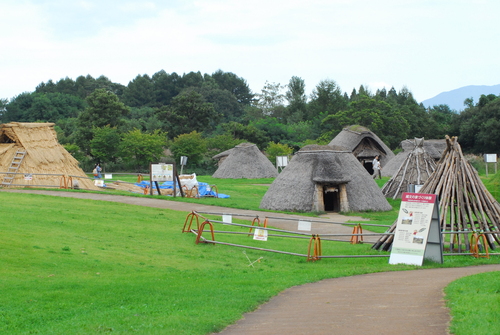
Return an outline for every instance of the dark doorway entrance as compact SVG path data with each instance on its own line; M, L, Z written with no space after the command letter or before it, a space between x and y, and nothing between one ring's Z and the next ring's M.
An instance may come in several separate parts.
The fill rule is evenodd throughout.
M364 167L370 175L374 175L372 174L374 173L372 160L363 160L362 163Z
M324 186L323 191L324 207L325 211L330 212L336 212L340 211L339 190L337 186Z

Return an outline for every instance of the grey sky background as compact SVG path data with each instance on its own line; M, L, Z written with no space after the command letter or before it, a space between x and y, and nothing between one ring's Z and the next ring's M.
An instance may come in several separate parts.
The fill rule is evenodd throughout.
M495 0L447 0L437 1L415 0L327 0L260 0L246 1L212 0L198 1L72 0L3 0L0 4L0 40L2 47L0 54L0 98L11 98L25 91L32 91L42 82L89 74L96 78L103 74L112 81L126 85L138 75L151 75L163 69L168 73L176 72L181 75L192 71L211 74L219 69L233 73L245 79L254 93L259 93L266 82L287 84L293 75L304 79L308 95L321 80L335 80L343 92L351 93L352 89L364 84L373 92L382 87L400 89L406 86L419 102L443 92L469 85L500 85L500 68L498 60L500 49L500 21L497 17L500 10L500 2Z

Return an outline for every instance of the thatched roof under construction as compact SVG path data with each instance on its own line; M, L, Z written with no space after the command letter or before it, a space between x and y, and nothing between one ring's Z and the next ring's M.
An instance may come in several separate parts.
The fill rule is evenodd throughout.
M406 159L408 157L409 153L413 151L414 147L414 140L406 139L399 144L403 150L400 152L392 159L386 164L383 167L381 172L383 176L393 176L397 171L401 165ZM441 158L442 154L446 148L446 139L430 139L424 141L424 148L428 155L429 155L437 162Z
M359 126L351 126L343 129L329 144L331 146L339 146L345 148L349 151L351 151L358 160L363 160L372 161L378 154L382 168L382 173L384 167L395 155L385 143L375 134L365 127Z
M33 174L33 180L25 181L22 174L15 175L12 184L22 185L61 186L61 175L72 176L73 181L78 180L79 188L92 189L98 189L78 165L78 161L58 143L56 134L53 123L23 123L14 122L0 125L0 172L6 172L7 172L18 150L26 153L16 173ZM7 174L3 173L0 177L2 181Z
M321 192L325 187L345 185L346 197L344 211L364 211L368 210L385 211L393 209L382 194L380 189L376 183L350 151L328 146L310 145L304 147L295 154L288 165L273 182L261 201L260 208L264 209L275 210L303 211L307 212L316 211L322 208L322 204L317 200L322 196Z
M382 193L387 197L391 197L395 199L401 197L403 192L407 192L409 184L418 185L423 185L435 170L436 164L433 158L426 151L423 138L413 140L413 149L406 155L406 159L402 162L395 174L391 178L384 186L382 189Z
M212 177L216 178L231 179L240 179L244 178L248 179L267 178L273 178L278 175L278 171L271 162L258 148L255 144L249 143L242 143L231 149L230 153L220 165Z
M500 205L495 198L491 195L482 182L477 172L464 157L460 146L456 137L450 138L446 136L447 147L437 165L436 169L420 190L419 193L432 194L438 194L440 201L439 208L441 227L443 234L443 239L451 251L469 252L470 234L474 232L484 232L490 248L500 245L499 235L500 231ZM389 235L382 237L372 248L387 250L392 246L392 236ZM396 221L388 232L393 232L396 227Z

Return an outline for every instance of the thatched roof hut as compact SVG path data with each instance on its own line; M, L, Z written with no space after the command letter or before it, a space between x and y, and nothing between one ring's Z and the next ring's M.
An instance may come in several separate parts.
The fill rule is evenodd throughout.
M415 138L413 144L413 149L406 156L406 158L399 167L395 174L391 178L384 186L382 189L382 193L387 197L391 197L394 199L401 198L403 192L409 192L408 187L410 184L417 185L423 185L428 178L430 177L436 168L436 162L427 152L425 148L425 143L423 138Z
M61 175L71 176L74 182L78 179L78 187L88 189L98 189L78 165L78 161L58 143L53 123L23 123L13 122L0 125L0 167L2 186L27 186L31 185L56 186L61 186ZM32 174L32 180L25 180L24 174ZM7 175L6 172L23 173Z
M397 171L401 165L407 158L410 152L412 152L414 148L414 140L406 139L401 142L400 146L403 150L400 152L384 166L381 172L383 176L393 176ZM431 139L424 141L424 148L428 155L429 155L437 162L441 157L446 148L446 139Z
M382 169L381 171L384 176L384 168L389 161L395 157L394 153L390 149L380 138L366 127L356 125L344 128L329 144L331 146L340 146L353 153L355 157L359 160L368 172L369 174L373 174L372 162L375 156L379 156Z
M248 179L265 178L273 178L278 175L278 171L271 162L258 148L255 144L249 143L242 143L233 148L228 155L220 165L212 177L216 178L233 179L240 179L244 178Z
M350 151L340 147L309 145L304 147L295 154L288 165L273 182L264 196L260 205L260 209L277 210L302 211L308 212L315 211L335 211L340 212L373 210L374 211L387 211L392 209L376 183Z

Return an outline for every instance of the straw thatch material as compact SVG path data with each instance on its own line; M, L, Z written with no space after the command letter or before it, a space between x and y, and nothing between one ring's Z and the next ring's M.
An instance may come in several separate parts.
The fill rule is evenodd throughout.
M248 179L267 178L273 178L278 175L278 171L266 156L259 150L255 144L249 143L242 143L233 148L230 153L212 176L213 178L232 179L240 179L244 178Z
M382 168L381 172L384 176L384 170L387 163L395 157L394 153L390 149L378 136L365 127L359 126L351 126L343 129L329 144L331 146L338 146L343 147L347 150L352 152L357 159L365 165L365 168L371 173L372 171L371 164L375 156L379 156L380 163Z
M410 152L412 152L414 148L414 140L406 139L400 143L400 147L404 150L400 152L384 166L381 172L383 176L393 176L397 171L401 165L407 158ZM441 158L442 154L446 148L446 139L431 139L424 141L424 148L427 153L437 162Z
M98 189L94 184L92 180L87 179L86 175L78 165L78 161L58 143L56 134L53 123L21 123L14 122L0 125L0 172L6 172L10 166L14 156L17 150L25 151L26 155L23 160L19 168L18 173L32 174L60 174L70 176L77 176L83 178L72 178L78 181L79 188L91 189L95 190ZM32 181L25 181L23 175L15 175L13 184L33 185L60 186L61 176L54 176L34 175ZM4 173L0 177L3 181Z
M387 211L392 209L376 183L350 151L337 147L313 145L309 145L304 147L295 154L286 168L280 174L271 185L261 201L260 208L269 210L302 211L306 212L317 211L324 211L327 205L324 200L328 197L327 192L338 192L339 206L335 206L334 211Z
M436 168L436 164L434 160L426 151L423 138L418 139L416 138L413 143L413 150L406 155L406 159L400 166L396 172L388 182L384 186L382 189L382 193L387 197L391 197L394 199L401 198L403 192L407 192L409 184L418 185L423 185L425 181L429 178Z
M231 154L234 149L235 148L231 148L231 149L226 150L218 154L213 156L212 159L217 160L218 162L218 166L220 166L225 159Z
M497 232L492 234L485 234L490 248L494 248L500 244L499 234L500 228L500 205L483 184L477 172L464 157L460 146L456 137L450 138L446 136L447 147L438 163L435 171L420 189L419 193L432 194L437 194L440 201L439 208L441 227L441 232L459 232L454 234L443 234L443 241L448 241L450 251L469 252L470 248L470 232ZM393 236L384 236L372 247L376 249L388 250L392 247ZM398 222L394 222L388 232L394 232Z

